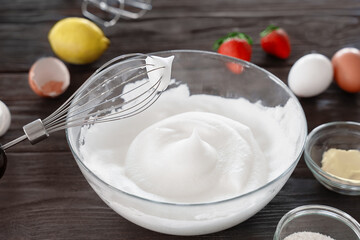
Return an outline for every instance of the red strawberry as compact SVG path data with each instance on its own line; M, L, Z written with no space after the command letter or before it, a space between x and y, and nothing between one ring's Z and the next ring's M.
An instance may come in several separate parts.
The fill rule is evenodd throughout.
M261 45L263 49L266 53L270 54L282 59L285 59L289 57L291 50L290 42L289 37L285 31L284 29L278 27L273 25L269 25L265 30L260 33L261 39Z
M217 50L221 54L241 59L246 61L250 61L252 51L251 47L252 43L252 39L247 35L243 33L236 32L232 32L221 38L216 41L213 46L214 50ZM243 70L243 66L238 63L234 63L228 62L227 66L233 73L240 74Z
M221 38L216 41L213 46L214 50L216 50L221 54L237 58L248 61L250 61L251 57L252 50L251 47L252 43L252 39L247 35L243 33L236 32L232 32Z

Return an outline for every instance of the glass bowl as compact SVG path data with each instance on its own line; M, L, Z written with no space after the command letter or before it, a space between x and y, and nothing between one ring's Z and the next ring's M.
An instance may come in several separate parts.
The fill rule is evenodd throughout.
M232 99L244 98L253 103L260 103L264 106L277 110L276 106L283 106L290 100L294 103L292 111L278 117L282 118L290 118L292 123L297 123L288 131L297 139L294 145L293 153L284 166L279 166L280 172L276 177L256 189L237 196L217 201L206 201L199 203L175 203L164 201L156 201L140 196L126 192L108 183L101 178L85 164L79 148L81 144L80 137L81 127L74 127L66 130L67 140L78 165L83 174L93 189L108 206L125 218L138 225L151 230L172 235L198 235L211 233L223 230L239 224L254 215L270 202L287 181L297 164L302 154L307 134L307 125L303 110L297 99L282 81L267 71L248 62L211 52L188 50L176 50L153 53L150 54L165 57L175 55L172 68L172 78L176 79L175 87L181 84L186 84L189 89L191 95L203 94ZM170 105L169 109L176 109L176 105ZM152 106L145 111L152 111ZM257 121L249 116L250 121ZM171 91L171 86L165 91ZM261 130L257 135L261 136Z
M344 149L344 150L355 149L360 150L360 124L356 122L343 122L333 122L322 124L311 131L307 138L305 146L304 158L307 165L317 180L328 189L346 195L360 195L360 181L346 179L330 174L322 169L321 166L322 157L324 152L331 148Z
M346 213L338 209L332 207L321 205L304 205L306 206L301 206L294 209L285 214L278 223L273 240L282 240L292 234L307 232L316 233L330 237L336 240L356 240L360 239L360 225L356 220ZM316 238L308 238L312 240ZM291 237L287 238L290 240Z

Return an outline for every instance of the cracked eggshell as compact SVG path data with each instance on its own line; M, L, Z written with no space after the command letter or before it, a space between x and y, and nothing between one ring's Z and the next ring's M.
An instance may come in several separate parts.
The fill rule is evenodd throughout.
M56 97L62 94L68 87L70 83L70 75L68 70L65 64L60 60L54 57L45 57L36 61L32 66L29 71L29 84L32 90L38 95L42 97Z
M10 126L11 120L11 114L7 106L1 100L0 103L0 136L4 135L6 133Z
M297 60L294 64L290 70L288 77L288 84L290 88L294 93L296 95L300 97L312 97L318 95L326 90L330 85L333 79L333 69L331 61L325 56L321 54L316 53L312 53L304 56Z

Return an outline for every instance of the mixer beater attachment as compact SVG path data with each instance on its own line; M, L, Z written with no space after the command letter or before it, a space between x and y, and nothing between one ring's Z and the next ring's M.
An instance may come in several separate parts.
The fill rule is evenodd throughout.
M137 19L141 17L148 11L152 10L151 0L83 0L82 7L82 11L83 15L103 26L108 27L113 26L120 18L131 19ZM106 20L107 16L111 16L112 18L110 20ZM100 16L102 12L106 16ZM93 11L89 9L96 9Z

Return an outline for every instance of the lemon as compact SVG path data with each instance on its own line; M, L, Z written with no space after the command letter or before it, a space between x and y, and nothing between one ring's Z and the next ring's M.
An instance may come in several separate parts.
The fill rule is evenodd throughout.
M48 38L52 49L57 56L68 63L79 64L85 64L90 63L99 58L108 47L110 43L109 39L105 37L103 31L94 23L84 18L74 17L68 17L70 18L65 18L57 22L51 29L48 35Z

